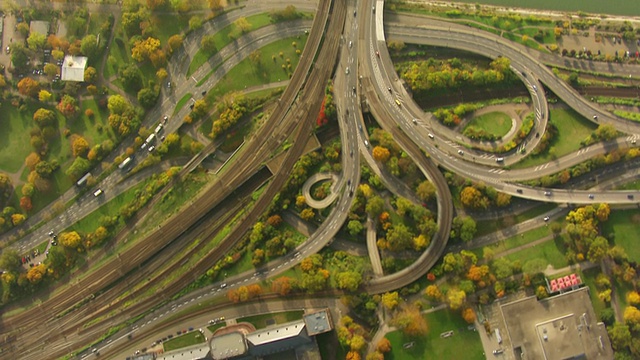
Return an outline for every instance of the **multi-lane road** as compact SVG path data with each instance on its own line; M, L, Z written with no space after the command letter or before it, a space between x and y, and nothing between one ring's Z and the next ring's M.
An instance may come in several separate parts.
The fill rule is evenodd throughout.
M463 176L488 183L500 191L524 198L573 204L601 202L629 204L640 202L637 192L605 191L584 191L525 187L514 182L553 173L580 162L586 157L614 149L634 146L628 138L592 146L536 169L509 170L495 164L492 158L470 152L460 155L457 151L459 144L445 131L438 131L432 116L422 113L398 81L384 41L383 1L364 1L347 13L344 2L322 1L307 46L317 46L305 53L289 87L272 115L273 127L261 130L239 154L240 162L233 170L223 173L218 181L222 186L210 188L189 210L191 214L180 214L140 241L143 245L133 257L126 254L98 279L97 274L78 281L78 285L53 296L39 307L4 321L3 333L20 334L16 351L36 356L46 349L33 346L43 340L60 354L67 351L61 344L82 324L73 324L73 317L52 322L60 330L54 334L43 334L29 340L30 326L37 330L36 320L47 325L47 319L108 286L184 233L193 224L260 168L265 157L290 134L297 134L280 171L275 174L266 194L234 230L219 251L206 260L213 261L234 245L266 207L286 178L286 174L302 149L307 129L319 105L318 100L339 53L334 88L341 132L343 172L337 187L341 192L328 218L306 242L289 255L270 263L259 271L265 276L274 276L287 270L303 258L320 250L332 240L346 219L353 200L353 193L360 179L360 151L369 156L368 135L364 129L360 104L365 100L383 128L392 133L400 145L414 160L426 177L437 186L438 230L430 246L416 262L401 272L371 279L363 288L372 293L387 291L409 284L429 270L445 250L453 215L451 195L437 164ZM548 114L542 83L577 111L589 119L596 115L599 123L608 123L631 136L639 134L640 125L618 118L585 100L524 49L499 37L470 30L462 26L430 21L427 26L419 17L394 15L386 31L402 41L452 47L472 51L490 57L507 56L532 95L539 131L543 131ZM203 79L221 57L194 73L195 78L175 82L172 92L146 119L151 123L171 112L177 100L189 92L194 92L199 79ZM254 49L275 38L269 30L254 33L255 40L244 43L247 49ZM254 271L225 279L229 288L260 278ZM84 343L102 330L98 325L86 336L73 335L74 344ZM300 22L298 27L280 28L280 36L298 33L310 25ZM183 62L170 66L175 80L187 70ZM202 86L203 90L222 76L223 72L217 72ZM176 128L185 113L178 113L171 125ZM504 164L516 163L519 155L513 153ZM185 41L185 49L194 51L195 42ZM249 13L232 12L226 22L233 18ZM318 48L322 34L327 35L322 50ZM209 289L209 296L217 295L220 289ZM134 316L123 309L119 317ZM144 304L151 306L159 303L161 298ZM96 297L94 307L106 298ZM142 324L151 325L152 319L144 319ZM218 29L223 25L207 25ZM198 269L207 269L200 262ZM103 184L117 181L112 178ZM320 30L316 24L325 24Z

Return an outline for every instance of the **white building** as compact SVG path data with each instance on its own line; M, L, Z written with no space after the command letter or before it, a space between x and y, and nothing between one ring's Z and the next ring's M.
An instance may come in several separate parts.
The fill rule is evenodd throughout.
M61 80L66 81L75 81L80 82L84 81L84 73L86 66L88 58L83 56L75 56L67 55L64 59L61 72Z

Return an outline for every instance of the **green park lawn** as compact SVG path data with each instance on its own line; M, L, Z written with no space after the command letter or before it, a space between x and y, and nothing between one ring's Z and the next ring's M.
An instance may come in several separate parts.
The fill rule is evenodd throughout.
M203 334L199 331L191 331L186 334L176 337L163 343L163 347L165 352L183 348L193 345L205 343L205 338Z
M580 149L582 140L583 141L598 127L572 110L562 109L550 109L550 122L555 125L558 131L547 150L541 154L534 156L528 156L521 161L511 167L515 169L531 167L554 161L555 158L564 156ZM542 130L540 134L542 137Z
M259 65L254 64L249 58L243 60L226 74L211 91L207 95L208 99L214 98L230 92L242 90L249 87L277 82L288 79L295 69L299 61L299 55L296 54L296 49L303 49L307 39L306 34L301 36L278 40L263 47L259 50L261 55ZM281 66L287 66L286 59L290 59L290 68L285 70ZM292 46L293 41L297 43L297 48ZM203 82L211 75L208 75L200 81ZM271 58L275 54L275 61ZM283 55L279 56L280 51Z
M494 243L488 246L497 254L532 242L540 239L546 236L552 235L548 227L543 226L525 232ZM479 258L483 257L483 247L479 247L472 250Z
M243 317L237 319L237 323L243 322L247 322L253 324L257 329L261 329L265 328L270 325L281 324L301 319L304 313L304 310L293 310L291 311L274 313L270 313L251 316Z
M0 170L10 173L14 173L18 171L23 164L27 155L32 152L32 148L29 142L29 130L35 125L32 119L33 112L37 109L33 106L28 106L28 111L24 113L19 112L17 108L11 105L10 102L3 102L0 106L0 111L3 115L0 124L2 127L0 134Z
M82 234L93 232L100 224L100 218L104 216L115 216L119 214L121 207L128 204L138 196L137 192L145 186L146 181L138 184L118 195L104 204L103 203L100 207L72 225L67 231L77 231ZM121 224L125 224L122 221Z
M386 334L392 345L392 351L384 356L386 360L413 360L436 359L451 360L464 359L468 360L479 359L484 359L482 344L478 332L466 329L468 325L459 314L446 309L423 315L428 323L429 332L425 338L411 338L398 331L394 331ZM454 335L447 338L441 338L440 334L448 331L454 331ZM411 342L415 344L411 347L404 350L403 345Z
M113 76L117 75L119 67L127 63L130 56L130 52L129 52L126 39L124 38L123 29L117 32L113 42L109 48L109 53L106 66L104 68L104 78L108 80Z
M593 268L582 271L581 278L584 284L589 287L589 293L596 315L600 313L604 309L607 307L607 304L602 301L598 296L598 291L595 284L597 275L601 273L600 269L598 266L597 268Z
M615 210L611 212L608 221L602 223L602 234L608 238L609 234L614 234L614 239L612 239L615 244L623 247L628 255L631 261L640 261L640 246L638 246L638 241L640 238L640 210L636 209L630 210Z
M234 41L234 36L240 33L240 29L236 25L232 23L214 34L214 39L215 47L218 51ZM201 49L194 55L187 72L187 77L194 73L198 68L208 61L211 55ZM271 24L271 17L267 14L258 14L245 18L251 25L251 31L253 31Z
M491 112L479 116L474 118L469 122L465 128L474 128L478 130L483 130L498 137L502 137L508 133L512 126L512 122L510 117L506 113L500 112Z
M207 326L207 328L210 332L214 333L217 329L224 327L227 325L226 322L222 321L224 322L220 322L214 325Z
M184 16L176 16L176 14L168 13L153 13L151 17L152 21L156 26L157 31L156 33L157 37L161 42L162 45L167 44L168 39L173 35L182 34L185 29L188 29L188 18Z
M619 190L640 190L640 180L636 180L631 182L630 182L616 188Z
M562 237L558 237L558 239L552 239L537 245L520 250L505 257L512 262L518 260L523 265L529 261L538 259L542 259L547 263L551 265L556 269L560 269L569 265L564 255L565 250ZM565 233L563 236L567 236Z

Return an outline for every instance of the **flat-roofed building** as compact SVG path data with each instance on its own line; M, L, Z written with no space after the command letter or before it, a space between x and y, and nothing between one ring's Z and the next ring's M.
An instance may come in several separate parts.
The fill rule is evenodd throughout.
M212 358L215 360L219 360L233 358L247 354L248 347L244 335L240 332L232 332L222 335L213 337L210 342Z
M303 317L308 335L313 336L323 333L331 331L333 328L330 312L327 309L307 314L306 313Z
M538 301L535 296L526 298L501 305L500 310L506 329L501 337L508 337L503 345L508 348L504 352L513 352L513 359L546 359L550 360L561 359L613 359L613 353L605 325L597 320L589 295L588 288L584 287L579 289Z
M61 76L61 80L66 81L73 81L80 82L84 81L84 73L86 66L88 58L83 56L75 56L67 55L64 59L62 67Z
M157 356L155 360L205 360L212 359L210 349L208 344L199 344L191 346L172 351L166 352Z
M300 346L312 343L311 337L307 334L304 319L283 324L272 328L263 329L246 335L246 339L249 346L249 352L252 356L261 357L293 349Z

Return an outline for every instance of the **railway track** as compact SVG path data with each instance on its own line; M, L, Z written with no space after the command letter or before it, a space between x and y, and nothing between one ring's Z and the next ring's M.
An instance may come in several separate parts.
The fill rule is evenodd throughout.
M239 163L244 165L234 172L224 173L219 182L222 186L213 186L200 198L195 201L189 214L182 213L170 219L163 228L153 232L143 240L135 244L133 248L118 257L119 261L111 261L98 272L101 276L89 275L77 283L79 286L53 296L51 300L43 303L36 311L30 310L9 319L3 319L3 331L18 336L18 340L28 338L27 334L34 331L27 331L35 321L42 321L43 314L54 314L64 310L73 304L110 286L132 270L145 262L171 241L181 235L210 209L217 204L231 188L253 173L263 160L289 132L296 123L295 119L287 122L283 121L290 107L283 104L292 104L307 79L307 75L317 51L309 53L306 48L302 59L288 89L282 97L271 119L275 119L273 128L264 128L245 149L244 156L240 155ZM319 44L324 31L317 31L319 25L324 30L329 13L329 1L325 0L319 9L316 19L324 19L324 21L315 21L312 33L306 47ZM310 115L312 106L299 106L298 117L305 113ZM18 352L27 348L34 343L25 341L17 343L23 345L14 347ZM326 81L312 81L321 94ZM44 343L65 335L64 330L54 335L50 335ZM280 138L273 136L262 143L257 139L265 139L267 134L280 135ZM184 284L176 280L173 290L179 290ZM80 325L71 322L66 322L71 329ZM298 133L303 133L307 129L301 126ZM220 254L229 248L221 247ZM204 267L204 262L199 262L200 266ZM315 76L312 80L319 80ZM295 158L290 164L295 163Z

